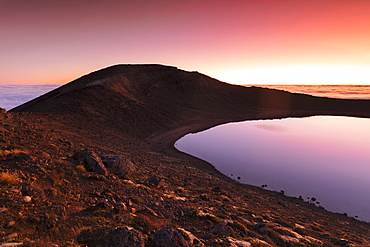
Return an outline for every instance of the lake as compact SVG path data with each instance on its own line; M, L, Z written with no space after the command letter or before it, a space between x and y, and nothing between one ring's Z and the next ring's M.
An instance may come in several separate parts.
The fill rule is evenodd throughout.
M366 221L370 221L370 119L346 117L319 116L304 118L289 118L278 120L263 120L224 124L198 133L186 135L175 143L175 147L179 150L207 161L213 165L221 172L241 182L258 186L267 185L266 189L278 191L283 190L287 196L302 196L307 202L312 198L317 199L314 203L334 212L346 213L350 216Z

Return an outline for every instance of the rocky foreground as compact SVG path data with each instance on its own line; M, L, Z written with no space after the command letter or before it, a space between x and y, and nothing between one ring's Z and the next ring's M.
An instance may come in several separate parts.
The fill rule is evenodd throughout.
M172 144L184 134L227 122L253 119L316 115L316 114L370 117L370 101L364 101L328 99L253 87L247 88L226 84L195 72L188 72L161 65L120 65L104 69L85 76L8 112L2 109L0 116L0 246L204 246L370 246L370 224L348 217L344 214L335 214L302 199L287 197L282 194L239 183L224 176L207 163L176 151Z

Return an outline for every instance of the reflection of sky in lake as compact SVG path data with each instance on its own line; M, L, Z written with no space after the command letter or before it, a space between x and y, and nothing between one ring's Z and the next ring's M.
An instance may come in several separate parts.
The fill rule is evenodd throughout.
M351 216L358 215L359 219L370 221L370 196L368 192L370 188L370 119L342 117L317 116L308 118L293 118L278 120L250 121L226 124L195 134L190 134L180 139L175 145L180 150L208 161L224 174L231 175L235 178L240 176L242 182L259 186L267 183L268 189L285 191L287 195L309 197L316 197L322 206L332 211L347 213Z
M58 85L0 85L0 107L9 110L17 106L35 98L52 90L60 86Z

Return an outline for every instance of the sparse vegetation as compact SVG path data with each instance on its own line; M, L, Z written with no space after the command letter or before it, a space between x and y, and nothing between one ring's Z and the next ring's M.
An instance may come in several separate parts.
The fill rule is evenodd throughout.
M81 165L78 165L75 167L77 172L81 173L85 173L86 172L86 168L85 167Z
M18 178L17 175L7 172L1 172L0 175L0 184L3 185L12 185L17 183L18 182Z

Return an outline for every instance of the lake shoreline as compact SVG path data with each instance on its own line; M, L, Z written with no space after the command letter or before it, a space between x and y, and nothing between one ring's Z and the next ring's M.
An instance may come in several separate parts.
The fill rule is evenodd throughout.
M369 118L358 118L334 116L314 116L302 119L298 118L235 122L219 125L217 127L184 136L176 144L176 148L180 151L204 160L232 179L236 179L242 183L259 187L263 184L268 184L268 189L274 191L283 191L288 196L308 198L314 197L318 199L317 204L323 206L333 212L346 213L351 216L369 223L370 219L367 208L362 205L370 204L370 199L365 189L370 186L363 174L368 173L366 155L369 151L369 130ZM354 182L348 181L349 175ZM362 204L355 203L363 200ZM347 128L347 132L341 132Z

